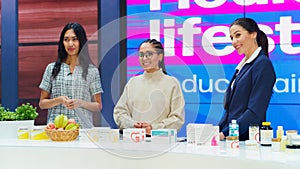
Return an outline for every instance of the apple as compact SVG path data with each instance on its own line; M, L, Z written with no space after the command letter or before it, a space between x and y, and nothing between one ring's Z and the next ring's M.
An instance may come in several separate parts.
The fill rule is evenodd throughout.
M55 128L55 127L54 123L51 122L47 124L47 129L51 129Z
M75 119L68 119L68 124L76 124L76 123Z

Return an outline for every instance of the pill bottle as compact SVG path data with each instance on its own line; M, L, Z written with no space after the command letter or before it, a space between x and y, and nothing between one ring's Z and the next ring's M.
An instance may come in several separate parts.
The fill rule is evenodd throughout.
M272 144L273 132L273 128L271 126L271 122L262 122L262 125L260 129L260 142L261 146L271 146Z

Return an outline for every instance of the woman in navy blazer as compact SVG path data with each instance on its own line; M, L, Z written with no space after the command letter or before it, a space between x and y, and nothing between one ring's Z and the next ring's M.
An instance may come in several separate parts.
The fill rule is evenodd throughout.
M249 139L249 125L254 124L261 125L262 121L266 121L266 111L268 107L276 77L274 69L268 55L268 42L266 34L260 30L257 24L253 19L247 18L239 18L230 25L230 38L231 38L233 47L237 50L239 54L244 54L245 56L241 62L239 63L227 89L224 99L224 105L225 113L219 123L220 131L220 140L223 140L229 133L229 124L232 119L236 119L239 126L239 140L243 141Z

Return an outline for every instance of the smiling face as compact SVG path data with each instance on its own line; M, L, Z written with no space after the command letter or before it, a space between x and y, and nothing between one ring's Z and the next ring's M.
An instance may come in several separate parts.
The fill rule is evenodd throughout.
M233 47L237 50L239 54L245 54L246 57L249 58L255 50L256 50L258 46L256 40L257 33L256 32L250 33L241 26L239 25L232 25L230 28L230 39L231 37Z
M158 54L155 48L149 43L144 43L140 46L139 51L139 60L140 64L144 70L145 71L149 73L155 72L155 71L159 70L159 61L162 60L163 56L163 54Z
M78 39L73 29L70 29L65 33L63 43L66 51L69 57L70 56L78 56L80 44Z

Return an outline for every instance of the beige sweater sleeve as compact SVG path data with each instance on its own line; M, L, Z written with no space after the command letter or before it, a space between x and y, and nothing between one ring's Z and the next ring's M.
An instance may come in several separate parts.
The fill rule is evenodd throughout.
M123 93L121 96L114 109L113 116L116 123L120 130L121 129L128 128L132 128L134 125L134 121L132 118L131 111L128 109L130 109L128 106L128 84L127 84L124 89Z

